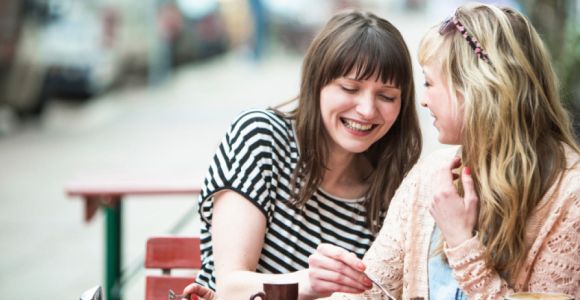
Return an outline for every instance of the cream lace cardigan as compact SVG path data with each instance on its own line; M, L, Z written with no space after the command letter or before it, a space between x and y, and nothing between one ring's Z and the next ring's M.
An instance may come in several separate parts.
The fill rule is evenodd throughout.
M560 184L553 185L542 199L528 223L526 234L526 240L529 250L525 265L519 273L509 278L503 278L493 269L486 267L482 257L484 247L475 237L452 249L445 249L456 280L469 299L502 299L507 295L515 291L554 291L568 293L580 300L580 164L578 154L567 151L568 168ZM392 202L382 228L377 238L363 259L370 274L374 274L399 299L410 299L414 297L428 298L428 275L427 270L430 239L435 223L427 209L432 197L432 178L441 165L449 162L458 150L454 148L439 151L422 160L412 169L399 188ZM381 299L380 291L375 287L361 295L334 293L330 299Z

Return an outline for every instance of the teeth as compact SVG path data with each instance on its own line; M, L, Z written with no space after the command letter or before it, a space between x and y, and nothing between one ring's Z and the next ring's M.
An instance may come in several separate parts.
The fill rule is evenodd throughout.
M360 131L366 131L371 129L372 128L372 124L365 125L351 120L344 120L344 124L351 129L352 129Z

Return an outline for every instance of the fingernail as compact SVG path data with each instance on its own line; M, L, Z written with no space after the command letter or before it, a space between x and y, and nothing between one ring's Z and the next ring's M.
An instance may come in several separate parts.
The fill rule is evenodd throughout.
M372 286L372 282L369 278L365 277L363 279L365 285L370 286Z
M464 167L465 174L467 175L471 175L471 171L469 167Z
M363 263L359 263L358 266L357 266L360 271L364 271L366 267L365 266Z

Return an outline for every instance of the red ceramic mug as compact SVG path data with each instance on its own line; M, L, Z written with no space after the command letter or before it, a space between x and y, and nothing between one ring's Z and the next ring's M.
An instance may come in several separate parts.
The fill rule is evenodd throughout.
M255 294L251 296L250 300L253 300L258 298L262 300L298 300L298 283L263 283L263 291Z

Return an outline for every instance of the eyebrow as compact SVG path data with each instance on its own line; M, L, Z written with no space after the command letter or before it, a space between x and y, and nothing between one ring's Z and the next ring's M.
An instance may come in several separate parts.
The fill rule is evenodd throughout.
M395 89L400 90L400 87L399 87L392 85L385 84L380 87L382 88ZM348 80L359 82L363 81L362 80L358 80L354 78L346 77L348 76L344 76L342 77Z

